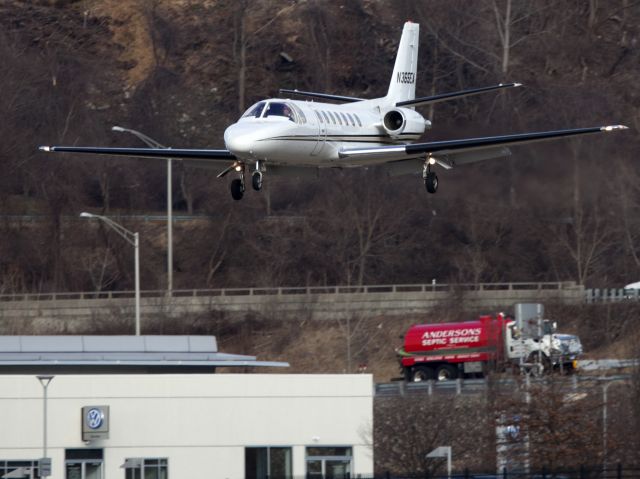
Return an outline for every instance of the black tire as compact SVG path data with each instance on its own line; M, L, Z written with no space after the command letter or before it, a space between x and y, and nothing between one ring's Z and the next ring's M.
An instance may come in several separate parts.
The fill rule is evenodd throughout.
M458 378L458 368L450 364L441 364L436 369L436 381L454 380Z
M412 369L411 376L411 382L422 382L435 379L435 374L433 368L426 366L417 366Z
M526 362L532 366L525 367L525 373L534 376L538 376L546 374L550 374L552 371L552 365L549 359L544 353L540 352L534 352L529 355Z
M252 186L255 191L260 191L262 188L263 178L261 173L256 171L252 175Z
M429 172L424 180L426 189L429 193L436 193L436 192L438 188L438 180L437 175L433 172Z
M234 200L240 200L243 198L244 190L244 186L241 179L233 179L230 185L231 194Z

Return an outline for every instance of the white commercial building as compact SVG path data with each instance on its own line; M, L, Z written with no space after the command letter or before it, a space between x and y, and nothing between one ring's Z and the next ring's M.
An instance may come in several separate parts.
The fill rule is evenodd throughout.
M25 374L12 368L11 373L3 372L0 365L0 478L39 477L42 468L46 475L46 463L38 464L41 457L51 457L51 477L62 479L215 479L319 477L344 478L372 475L373 384L371 375L223 374L161 374L113 373L91 374L89 370L69 374L55 373L55 367L48 367L46 374L53 377L44 389L45 381L40 372Z
M370 375L296 375L268 374L110 375L58 375L52 379L47 389L47 456L52 459L52 477L69 479L190 478L223 479L295 477L354 477L373 474L373 462L371 445L372 415L372 380ZM25 477L30 477L28 467L37 467L37 460L43 456L44 390L35 375L6 375L0 377L0 477L22 466ZM101 426L108 437L83 441L83 423L87 429L91 408L95 425Z

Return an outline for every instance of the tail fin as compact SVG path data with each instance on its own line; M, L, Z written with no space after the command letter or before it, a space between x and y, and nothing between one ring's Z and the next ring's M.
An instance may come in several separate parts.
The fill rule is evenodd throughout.
M415 89L417 73L417 64L419 41L419 24L410 22L406 22L404 26L387 96L385 98L385 102L393 104L401 101L412 100L415 98Z

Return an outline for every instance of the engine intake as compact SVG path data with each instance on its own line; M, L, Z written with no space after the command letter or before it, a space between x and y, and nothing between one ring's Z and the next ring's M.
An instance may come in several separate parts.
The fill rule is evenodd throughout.
M390 110L384 115L383 120L383 124L384 128L389 135L393 137L398 136L404 131L407 122L405 116L403 112L399 110Z

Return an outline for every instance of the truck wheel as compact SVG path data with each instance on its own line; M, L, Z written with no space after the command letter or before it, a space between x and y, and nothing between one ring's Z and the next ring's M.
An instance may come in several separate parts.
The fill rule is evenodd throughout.
M457 379L458 375L458 370L455 366L448 364L443 364L438 366L436 370L436 380L441 381Z
M434 371L431 367L427 366L417 366L413 368L411 378L412 382L422 382L435 379Z
M549 374L552 372L552 366L551 362L548 357L544 354L540 352L534 352L529 355L527 362L533 365L531 369L534 376L536 375Z

